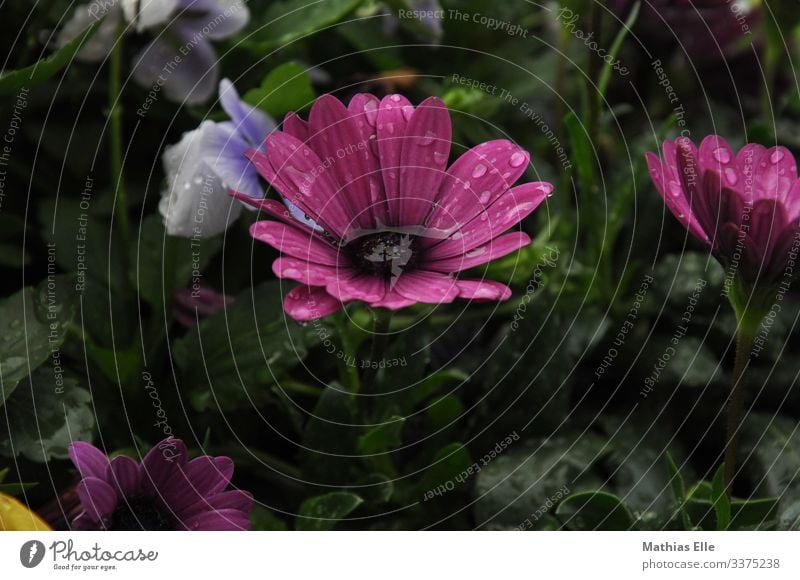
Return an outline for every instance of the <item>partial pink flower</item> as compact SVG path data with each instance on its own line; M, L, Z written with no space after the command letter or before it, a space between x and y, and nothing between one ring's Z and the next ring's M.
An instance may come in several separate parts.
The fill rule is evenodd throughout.
M69 445L69 456L82 478L77 488L82 510L72 522L73 530L209 530L216 531L249 529L253 498L250 493L239 490L227 490L234 470L233 461L227 457L201 456L188 460L186 447L180 439L167 438L152 448L140 463L126 456L110 457L90 444L78 441Z
M697 147L686 137L664 141L662 161L653 153L646 154L651 177L669 209L688 231L708 247L725 266L733 267L744 282L753 285L757 282L766 285L774 284L783 275L792 251L796 252L800 239L800 186L794 156L784 147L766 147L756 144L747 144L736 153L720 136L710 135Z
M204 284L196 288L183 288L175 290L173 294L174 303L173 316L179 323L188 328L195 327L198 321L213 315L231 305L235 302L235 298L219 292Z
M362 301L372 306L395 310L418 303L445 304L460 298L484 301L508 299L512 293L506 285L492 280L459 278L459 273L503 256L531 243L529 236L520 230L507 233L549 196L553 188L548 182L534 182L512 187L528 165L530 154L508 140L495 140L473 147L447 168L451 147L451 120L443 101L431 96L415 108L405 97L395 94L380 99L370 94L357 94L346 106L330 94L316 100L306 122L291 112L284 121L283 131L275 131L266 138L264 151L251 150L247 154L262 176L285 198L302 210L311 223L293 218L282 203L232 193L276 219L253 223L251 236L278 249L283 255L272 264L276 276L302 283L285 297L284 308L291 317L303 321L331 314L350 301Z

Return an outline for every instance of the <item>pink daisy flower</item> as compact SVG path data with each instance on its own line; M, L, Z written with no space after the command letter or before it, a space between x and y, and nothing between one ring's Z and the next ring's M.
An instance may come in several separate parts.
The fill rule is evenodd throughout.
M249 514L253 506L253 498L250 493L239 490L225 490L230 482L234 467L232 460L226 457L201 456L187 461L187 450L181 439L167 438L152 448L140 463L126 456L118 456L112 459L89 443L75 442L69 446L69 455L82 477L77 489L82 509L72 523L72 528L78 530L245 530L250 528Z
M653 153L646 154L651 176L666 205L684 227L713 252L723 265L734 268L739 278L749 286L759 283L768 286L778 282L786 267L791 251L797 252L800 241L800 183L794 158L790 151L783 147L766 148L757 144L747 144L736 153L720 136L710 135L697 148L687 137L663 143L663 162Z
M507 300L512 293L506 285L492 280L460 278L458 273L511 253L530 243L530 237L522 231L507 233L551 194L553 187L544 181L513 186L529 163L529 154L508 140L495 140L473 147L447 168L451 147L451 120L443 101L431 96L415 108L405 97L395 94L380 99L370 94L357 94L346 106L333 96L325 94L314 103L307 123L292 112L285 118L282 131L275 131L266 138L264 151L250 150L247 154L261 175L284 197L306 214L305 221L292 216L281 203L232 194L277 219L253 223L251 236L278 249L283 255L272 264L276 276L301 283L287 294L283 307L290 316L302 322L331 314L350 301L363 301L371 306L395 310L419 303L442 304L459 298L482 301Z

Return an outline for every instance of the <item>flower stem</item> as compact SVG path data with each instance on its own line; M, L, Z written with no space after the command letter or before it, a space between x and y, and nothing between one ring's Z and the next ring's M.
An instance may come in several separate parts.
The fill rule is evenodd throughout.
M340 338L342 351L344 356L337 357L337 362L339 369L340 379L347 388L348 386L351 392L357 393L360 388L359 374L356 362L356 345L348 327L347 318L340 313L338 313L333 317L333 321Z
M365 394L371 394L375 393L374 384L377 371L377 364L383 359L388 341L391 321L393 312L389 309L375 308L373 311L373 332L369 363L366 368L361 378L362 389Z
M116 193L115 208L115 217L121 232L121 237L123 241L123 258L127 260L130 236L130 228L128 216L127 198L122 173L123 142L122 127L122 108L120 103L121 93L122 59L122 39L124 31L124 23L120 23L117 30L115 41L110 58L110 72L108 86L108 100L110 163L112 182Z
M724 455L724 479L726 491L729 497L732 495L732 482L736 466L738 433L741 426L744 405L745 385L744 376L748 364L753 343L753 333L741 325L737 333L735 361L731 389L727 402L726 419L726 435Z

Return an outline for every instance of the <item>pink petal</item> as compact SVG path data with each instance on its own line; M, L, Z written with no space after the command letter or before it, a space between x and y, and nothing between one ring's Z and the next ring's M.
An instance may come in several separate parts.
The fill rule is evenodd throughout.
M512 294L511 289L499 282L487 280L458 280L458 287L460 291L459 297L476 301L503 301L509 299Z
M95 477L85 477L78 485L77 491L83 508L87 516L96 522L101 523L112 515L117 506L118 498L117 494L113 487L104 481Z
M111 461L106 470L105 480L113 484L126 499L134 496L140 491L141 475L141 470L139 464L131 458L124 456L118 456Z
M351 212L329 170L327 159L324 163L312 149L294 137L283 132L273 131L267 138L267 155L250 150L247 154L258 170L282 195L300 208L315 221L341 238L351 225Z
M265 220L254 223L250 228L250 233L253 238L268 244L285 254L305 261L334 266L341 260L346 260L334 247L322 240L320 236L309 230L305 230L290 224Z
M291 257L281 257L274 261L272 265L272 269L276 276L280 278L294 280L308 286L324 286L331 280L340 276L349 277L351 274L349 270L338 267L322 265Z
M529 215L543 201L549 196L553 189L551 184L544 182L535 182L521 185L505 192L495 202L446 240L428 250L425 257L434 260L460 255L497 237Z
M407 299L425 303L438 304L453 302L460 293L456 279L443 273L421 270L401 274L393 288L396 292Z
M439 197L439 191L444 178L451 145L451 123L449 113L443 102L438 97L429 97L416 108L406 128L402 146L400 165L399 213L391 216L400 226L412 226L423 224L426 217L434 210L434 203Z
M286 296L284 300L284 309L286 313L294 319L300 321L308 321L317 319L333 313L339 310L342 306L341 302L328 294L323 287L299 286L291 290Z
M468 269L491 261L511 253L531 243L529 236L522 232L514 232L499 237L482 246L473 249L461 255L434 261L426 263L425 268L439 272L456 272Z
M307 122L303 120L294 112L289 112L285 117L283 123L283 131L299 140L299 141L306 142L308 141L309 131Z
M369 132L366 128L360 129L358 124L367 125L368 118L364 110L360 116L352 116L340 101L331 95L323 95L317 99L312 108L309 119L310 143L320 158L330 162L330 167L327 171L332 174L344 207L349 207L351 219L362 229L374 229L371 207L373 203L369 180L372 178L377 188L377 161L371 151L368 136ZM365 104L372 102L366 99Z
M755 180L755 193L757 198L764 198L784 200L787 196L797 178L797 170L794 157L790 151L784 147L772 147L764 151L756 165Z
M366 302L375 302L380 300L384 297L386 290L386 283L383 279L369 275L358 275L347 277L340 275L327 283L326 290L330 295L345 303L354 300L360 300Z
M438 205L426 223L428 227L440 230L452 231L469 222L510 188L519 178L526 168L529 160L529 153L507 140L496 140L483 143L469 150L459 157L447 171L447 175L441 187Z
M381 100L376 121L377 125L376 132L381 171L387 203L381 213L381 207L376 214L376 219L381 219L381 223L391 225L398 225L400 189L400 168L404 137L408 121L412 116L414 109L410 102L402 95L393 94L386 96Z
M230 190L229 195L242 202L265 213L270 216L277 218L285 222L291 221L297 223L292 217L287 207L283 204L275 200L263 198L259 199L243 193Z
M376 302L370 303L370 307L381 307L393 310L397 310L414 305L418 301L404 297L393 289L389 289L382 299Z
M142 460L142 486L157 494L159 488L163 486L186 461L187 451L185 444L180 439L168 438L153 447Z
M659 193L670 211L681 224L693 235L699 240L708 246L710 245L710 236L706 234L688 204L684 195L682 187L667 164L662 164L658 157L652 153L648 152L646 158L651 177Z
M182 519L186 520L191 517L207 511L214 510L231 509L240 511L244 513L249 513L252 509L254 501L252 495L248 492L240 490L229 490L231 491L222 492L210 497L202 499L186 509L182 514Z
M91 476L104 479L109 461L108 457L101 451L92 445L82 441L75 441L69 447L68 454L72 462L78 470L83 478Z

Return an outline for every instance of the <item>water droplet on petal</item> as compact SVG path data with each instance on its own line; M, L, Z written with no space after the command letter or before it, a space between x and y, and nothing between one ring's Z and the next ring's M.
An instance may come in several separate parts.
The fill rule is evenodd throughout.
M378 114L377 105L374 100L367 100L364 105L364 110L367 120L370 125L375 126Z
M669 187L670 191L673 196L681 196L683 191L681 185L678 183L673 181L669 183Z
M191 188L191 183L187 181L187 182L184 183L184 189L188 190L189 189Z
M395 102L399 102L401 99L400 95L396 94L394 94L390 96L390 99Z
M285 268L282 272L283 276L286 277L299 277L300 275L300 271L294 268Z
M435 151L433 157L434 155L434 161L439 164L444 164L447 162L448 158L447 154L443 152L437 151Z
M407 121L412 117L414 110L413 106L409 105L405 105L401 108L403 116Z
M463 190L464 188L466 190L470 188L471 184L472 183L468 180L463 183Z
M526 157L524 153L518 151L511 155L509 160L509 164L513 167L518 167L524 164L526 160Z
M722 147L717 147L712 153L713 157L719 162L725 164L729 163L731 159L730 152L726 148Z
M201 176L199 176L199 175L195 177L193 181L196 185L198 185L202 184L203 180Z
M730 167L724 169L724 175L726 179L730 185L734 185L738 182L738 177L735 170Z
M394 134L395 129L393 123L387 123L386 126L386 130L387 130L389 134Z
M484 164L480 163L479 164L475 166L472 172L472 177L475 178L479 178L486 174L487 170L486 166Z
M431 144L434 140L436 136L435 132L428 130L424 136L420 138L419 145L423 146L427 146Z
M770 161L774 164L776 164L780 162L784 157L784 153L781 149L776 149L770 156Z
M487 249L486 245L481 247L474 249L470 251L465 254L466 257L475 257L485 253Z
M487 221L488 219L488 215L486 212L482 212L480 218L481 221Z

